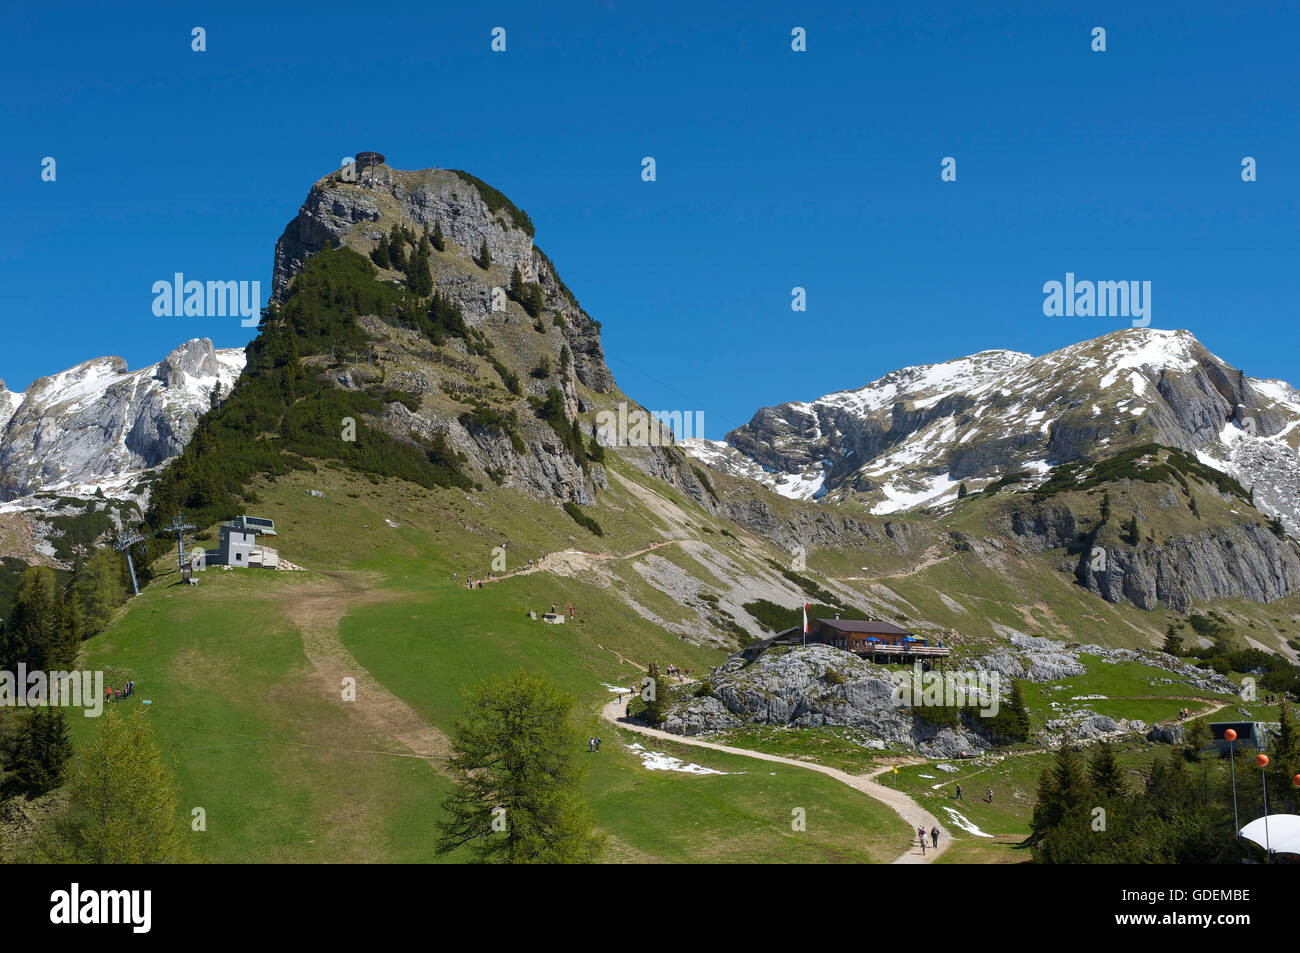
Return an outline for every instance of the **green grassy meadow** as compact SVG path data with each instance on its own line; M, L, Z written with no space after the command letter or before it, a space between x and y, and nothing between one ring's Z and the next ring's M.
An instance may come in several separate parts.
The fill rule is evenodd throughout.
M490 675L521 668L544 673L575 697L575 725L583 736L601 735L600 753L575 752L587 766L586 791L612 861L735 862L875 862L891 860L906 848L908 827L884 805L815 772L642 738L598 719L611 685L630 685L652 658L703 671L723 658L722 651L689 643L631 613L600 580L534 573L466 590L466 575L486 575L493 544L533 506L541 538L510 538L510 566L568 547L617 553L649 537L646 526L601 514L614 541L596 539L553 507L507 495L431 492L391 482L377 484L327 469L261 485L251 511L276 518L281 554L310 572L208 571L197 588L179 585L174 562L159 561L154 583L126 606L106 632L85 644L83 666L104 669L109 683L137 680L132 706L146 700L165 756L175 768L182 810L205 809L201 855L219 862L433 862L439 804L450 786L437 758L416 757L375 718L365 689L350 703L313 668L296 614L308 601L335 593L340 601L336 640L342 654L436 731L448 736L461 709L461 691ZM723 773L702 775L648 769L627 745L635 741ZM527 611L546 609L573 604L578 618L560 627L530 620ZM73 740L84 740L96 723L78 718ZM796 807L807 815L805 832L791 829ZM325 499L308 495L307 488L322 488Z

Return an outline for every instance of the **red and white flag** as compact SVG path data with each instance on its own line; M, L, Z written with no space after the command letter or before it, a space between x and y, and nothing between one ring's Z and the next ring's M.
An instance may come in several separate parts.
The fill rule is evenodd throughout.
M809 628L807 612L810 605L809 603L805 603L803 607L803 631L805 635L809 632Z

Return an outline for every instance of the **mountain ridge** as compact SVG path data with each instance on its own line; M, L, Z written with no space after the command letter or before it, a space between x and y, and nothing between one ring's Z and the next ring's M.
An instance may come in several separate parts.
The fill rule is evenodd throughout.
M18 504L40 492L83 498L101 491L111 497L126 498L139 478L178 455L208 404L214 385L228 392L243 369L243 349L216 349L209 338L196 338L179 345L159 362L132 371L120 356L97 357L36 380L23 392L9 392L0 380L0 504Z
M1022 469L1044 479L1053 466L1081 459L1099 459L1127 447L1153 442L1198 453L1206 462L1251 484L1284 477L1294 492L1264 496L1268 514L1280 516L1294 533L1300 529L1300 471L1293 452L1271 456L1271 471L1244 449L1243 437L1294 451L1300 419L1300 396L1285 382L1251 378L1214 355L1188 331L1124 329L1036 356L998 348L947 361L898 369L857 389L834 392L812 401L791 401L758 410L748 423L728 433L724 441L683 440L682 448L712 468L756 478L786 496L857 506L878 515L951 503L963 482L973 491Z

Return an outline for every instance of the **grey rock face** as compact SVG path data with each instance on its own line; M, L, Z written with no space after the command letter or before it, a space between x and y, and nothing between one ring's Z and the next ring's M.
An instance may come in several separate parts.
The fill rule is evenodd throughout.
M1177 536L1158 545L1136 548L1107 548L1106 571L1094 570L1089 559L1080 559L1076 575L1083 586L1110 602L1130 602L1144 610L1161 606L1187 612L1194 602L1228 598L1242 598L1265 603L1284 597L1300 588L1300 556L1293 541L1280 539L1258 523L1243 522L1232 526L1211 528L1202 533Z
M184 448L201 414L207 410L214 385L227 394L244 367L243 350L216 351L209 339L194 339L178 347L159 364L130 373L121 357L100 358L34 382L0 430L0 502L48 489L88 493L101 486L109 497L126 495L127 486L143 472L167 462Z
M477 256L485 241L494 264L508 271L517 265L524 280L541 284L547 310L561 317L576 376L588 387L605 394L616 387L604 357L598 325L572 299L547 256L534 245L532 234L516 224L506 208L491 209L474 183L449 170L404 171L382 166L376 171L376 187L340 182L335 174L316 182L298 213L276 243L271 301L278 303L309 256L333 244L343 243L358 225L361 237L377 239L380 228L365 228L383 217L402 219L419 231L440 225L444 236L468 256ZM458 302L471 326L479 323L491 313L490 285L484 280L434 268L437 287Z
M1146 734L1146 740L1173 745L1182 745L1185 734L1185 727L1181 724L1165 724L1152 726Z
M710 697L693 699L670 713L664 727L671 732L687 734L729 729L745 723L802 726L851 726L880 741L884 747L916 750L935 757L953 757L986 749L989 743L965 728L937 728L913 716L910 708L893 705L894 683L886 671L843 651L827 646L810 644L783 654L763 654L753 664L734 659L714 669L709 678L714 688ZM838 677L828 680L827 671Z

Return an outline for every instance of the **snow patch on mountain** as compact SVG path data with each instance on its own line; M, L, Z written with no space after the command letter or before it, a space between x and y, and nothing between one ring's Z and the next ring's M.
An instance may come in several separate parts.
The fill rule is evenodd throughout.
M860 388L760 409L749 423L727 434L726 441L686 441L682 448L710 467L755 479L790 497L858 503L878 514L939 505L952 501L963 481L972 492L1012 473L1027 474L1031 483L1044 478L1054 465L1080 459L1101 459L1130 446L1153 442L1198 453L1204 462L1234 475L1246 488L1255 488L1261 510L1300 530L1300 462L1293 447L1300 441L1300 393L1284 382L1252 379L1225 363L1185 330L1125 329L1038 357L1010 350L989 350L950 361L896 370Z
M245 366L243 349L215 349L209 339L194 339L182 345L157 364L131 372L120 357L100 357L36 381L20 396L0 388L0 511L40 509L43 502L33 494L57 494L85 499L99 492L114 499L127 499L143 474L168 462L184 448L201 414L208 409L214 387L228 394Z

